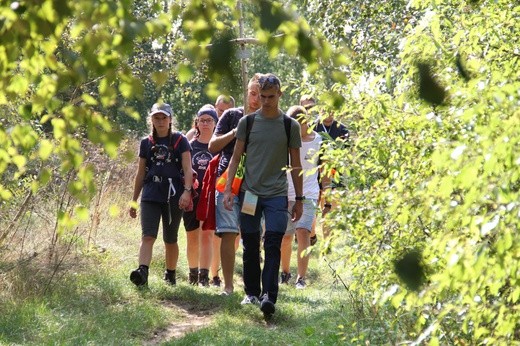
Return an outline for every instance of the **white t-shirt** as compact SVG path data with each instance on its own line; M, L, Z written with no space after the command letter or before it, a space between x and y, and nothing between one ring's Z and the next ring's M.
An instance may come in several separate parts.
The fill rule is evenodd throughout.
M317 133L313 131L315 138L311 141L307 142L302 140L302 146L300 149L300 155L303 171L302 170L303 178L303 194L308 199L318 199L319 195L318 171L316 168L318 165L318 156L317 152L319 151L323 138ZM291 175L290 172L287 172L288 182L288 197L289 201L295 201L295 193Z

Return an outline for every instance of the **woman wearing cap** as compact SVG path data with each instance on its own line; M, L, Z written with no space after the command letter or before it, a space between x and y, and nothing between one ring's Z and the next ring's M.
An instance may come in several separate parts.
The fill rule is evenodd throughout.
M197 204L199 200L197 197L193 202L194 206L193 210L183 214L184 224L187 234L187 255L189 270L189 283L194 285L198 284L204 287L209 287L209 269L212 257L212 245L214 230L201 230L200 222L196 217ZM196 195L200 196L202 191L202 183L204 175L213 156L208 149L208 145L218 120L217 112L212 105L207 104L198 111L195 123L195 132L193 140L190 142L192 149L192 159L191 166L197 173L198 186Z
M185 136L178 132L172 133L172 117L173 113L170 105L163 103L155 103L149 114L149 118L151 125L151 134L140 141L138 168L135 179L132 203L129 213L132 218L136 218L137 214L136 208L137 200L142 191L140 210L142 233L141 243L139 251L139 267L131 272L130 279L137 287L147 285L149 268L152 256L153 246L158 234L159 224L162 219L163 237L165 245L166 269L164 275L164 279L168 284L176 285L176 269L179 252L177 240L180 223L184 210L190 206L193 181L193 176L189 174L183 179L180 171L191 172L191 162L190 145Z

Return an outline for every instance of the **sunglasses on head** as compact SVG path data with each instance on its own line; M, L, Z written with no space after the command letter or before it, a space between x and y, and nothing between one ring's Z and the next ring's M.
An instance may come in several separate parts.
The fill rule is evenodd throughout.
M273 76L263 76L259 78L259 83L261 87L263 87L267 84L276 85L280 86L280 82L277 77Z

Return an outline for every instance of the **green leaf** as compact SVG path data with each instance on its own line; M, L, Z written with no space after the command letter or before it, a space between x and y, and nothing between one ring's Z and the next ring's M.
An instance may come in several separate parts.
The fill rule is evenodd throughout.
M12 193L8 190L7 190L0 185L0 200L5 201L9 200L13 197Z
M414 291L418 291L424 283L426 278L425 275L425 271L422 262L422 257L421 252L414 250L408 252L394 262L394 268L396 273L409 289Z
M54 149L54 146L51 141L45 139L40 141L38 154L40 158L44 161L48 159L52 153Z
M177 73L180 83L183 84L187 83L192 77L194 75L194 71L192 67L186 63L182 63L177 65Z
M155 83L157 88L159 89L165 85L168 80L169 76L168 73L167 73L163 71L154 71L153 73L152 71L151 77L154 82Z
M126 98L131 98L134 93L134 89L132 84L124 82L119 85L119 89L122 95Z
M109 208L109 215L112 217L118 217L121 213L121 209L116 205L111 205Z
M77 206L75 209L74 213L79 220L84 221L88 220L89 218L89 209L83 206Z
M81 95L82 100L87 104L90 105L97 105L98 103L96 99L90 95L85 93Z
M441 105L446 98L446 92L444 88L437 80L433 75L430 65L425 63L418 63L419 75L419 97L433 105Z
M25 156L21 155L16 155L12 157L12 161L17 167L19 171L24 170L24 167L25 169L27 163L27 159Z
M54 136L56 139L60 139L66 135L66 124L64 120L62 119L57 118L53 118L51 121L54 131Z

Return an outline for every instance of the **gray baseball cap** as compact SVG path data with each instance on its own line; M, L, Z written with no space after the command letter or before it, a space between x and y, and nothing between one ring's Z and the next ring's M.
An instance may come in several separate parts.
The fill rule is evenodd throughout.
M152 107L149 113L150 116L157 113L162 113L170 117L174 114L170 105L165 103L155 103Z

